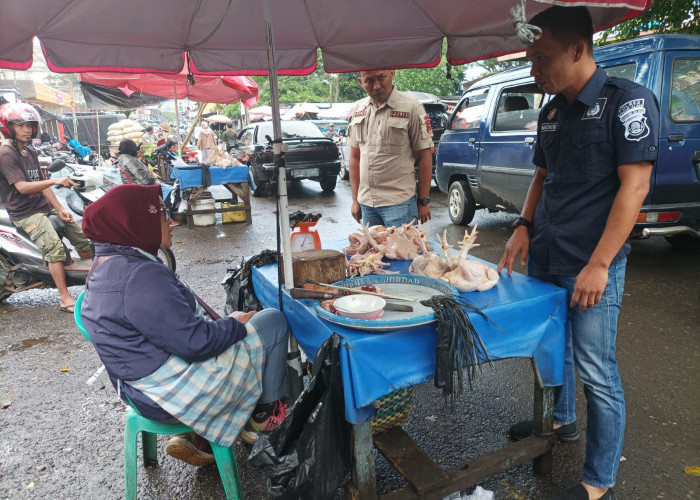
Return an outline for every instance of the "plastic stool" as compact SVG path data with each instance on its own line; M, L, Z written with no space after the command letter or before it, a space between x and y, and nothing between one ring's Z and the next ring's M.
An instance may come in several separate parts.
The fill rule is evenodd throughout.
M137 433L142 432L143 457L144 465L157 465L157 434L179 434L193 431L188 426L180 424L165 424L156 422L137 414L132 407L127 412L124 437L124 468L126 495L126 500L135 500L137 496ZM227 499L238 500L243 500L243 493L240 488L240 482L234 449L221 446L210 441Z
M142 447L144 466L157 465L157 434L169 435L193 432L191 428L183 424L168 424L160 423L141 416L133 406L127 411L124 435L124 469L126 500L137 500L137 443L138 433L142 432ZM221 446L210 441L227 499L236 500L243 500L243 493L240 487L240 481L234 449ZM85 328L81 318L81 309L85 293L83 290L76 302L74 312L74 320L79 331L91 342L91 337Z

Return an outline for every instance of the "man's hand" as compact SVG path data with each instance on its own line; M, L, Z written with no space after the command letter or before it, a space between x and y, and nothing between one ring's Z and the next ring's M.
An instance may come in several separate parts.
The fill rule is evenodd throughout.
M73 222L73 217L71 213L63 209L58 211L58 214L61 219L65 222Z
M54 185L68 188L77 186L78 185L67 177L62 177L64 178L57 178L53 179L54 183Z
M351 213L354 219L359 223L360 223L362 217L362 213L361 208L359 202L355 201L353 201L351 208Z
M591 308L599 302L606 287L608 280L608 268L602 265L596 265L588 263L581 271L578 275L575 282L573 295L571 300L570 307L575 307L578 305L580 311Z
M429 204L427 205L423 205L419 203L418 206L418 216L421 223L425 223L427 221L431 219L431 209Z
M497 272L500 273L503 268L507 267L508 271L508 275L512 275L512 266L514 261L519 253L522 255L520 261L523 266L527 264L527 257L529 250L530 239L528 231L524 226L520 226L515 229L512 235L509 239L505 247L504 253L498 264Z
M241 323L245 323L251 319L258 311L242 312L244 311L234 311L228 316L236 320Z

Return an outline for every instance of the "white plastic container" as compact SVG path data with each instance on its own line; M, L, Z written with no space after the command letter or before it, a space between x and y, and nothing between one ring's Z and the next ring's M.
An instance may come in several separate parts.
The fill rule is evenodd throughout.
M216 209L215 202L212 196L208 191L206 191L196 199L192 207L194 211L201 210ZM194 226L210 226L216 224L216 218L214 212L209 214L198 214L193 215Z

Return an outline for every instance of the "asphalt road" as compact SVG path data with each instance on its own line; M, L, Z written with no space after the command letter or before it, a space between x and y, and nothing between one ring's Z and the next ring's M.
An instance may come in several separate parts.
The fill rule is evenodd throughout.
M90 344L76 330L71 316L57 311L58 295L54 290L37 290L14 295L0 306L0 498L105 499L123 498L123 418L125 409L103 372L90 386L87 381L102 365ZM628 405L626 439L616 489L618 499L698 499L700 478L686 474L683 467L700 465L698 367L700 311L700 265L697 252L680 252L661 240L633 241L618 335L618 358ZM410 419L405 428L444 469L508 444L507 425L530 416L532 405L532 375L529 360L502 360L484 368L475 389L465 395L453 411L445 406L437 390L429 383L416 388ZM220 283L227 269L245 257L275 246L274 202L253 198L253 225L230 224L190 229L174 228L174 248L181 275L214 309L223 310L224 292ZM585 447L585 438L576 443L556 446L553 474L535 478L528 464L494 476L480 484L501 499L538 499L579 482ZM224 499L216 467L195 469L164 455L164 439L159 439L160 468L139 468L139 499ZM317 184L306 180L300 185L290 185L290 210L319 211L324 215L317 227L325 241L341 239L358 226L349 215L350 198L348 181L340 181L334 194L324 195ZM492 262L498 261L515 215L477 212L481 245L471 253ZM431 236L446 229L450 241L461 239L464 229L449 223L445 196L433 188ZM245 464L246 450L236 448L247 499L265 499L263 476ZM377 458L378 491L383 494L405 484L381 457ZM578 404L579 424L585 430L584 397L580 390ZM76 297L82 288L71 289Z

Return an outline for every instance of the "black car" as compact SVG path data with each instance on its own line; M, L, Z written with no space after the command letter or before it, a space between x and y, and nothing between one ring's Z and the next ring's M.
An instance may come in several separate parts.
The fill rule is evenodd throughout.
M282 141L289 147L285 155L286 176L288 181L307 179L318 181L324 192L332 192L335 188L338 174L341 165L338 147L333 140L326 138L317 126L308 121L281 121ZM272 194L276 177L273 151L271 142L274 136L272 122L260 122L252 124L240 131L236 148L233 152L238 159L249 167L253 195L257 197Z

